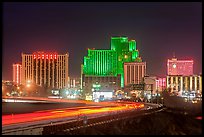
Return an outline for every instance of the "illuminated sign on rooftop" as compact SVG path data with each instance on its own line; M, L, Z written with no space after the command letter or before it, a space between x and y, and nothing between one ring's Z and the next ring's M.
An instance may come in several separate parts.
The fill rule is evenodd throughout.
M52 53L36 52L34 52L33 55L33 59L57 59L58 55L56 52Z

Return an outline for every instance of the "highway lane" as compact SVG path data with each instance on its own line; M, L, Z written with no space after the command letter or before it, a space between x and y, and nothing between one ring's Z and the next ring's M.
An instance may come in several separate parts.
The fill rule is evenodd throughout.
M32 113L21 114L9 115L3 115L2 118L2 127L6 126L11 125L22 123L32 122L39 121L48 120L52 121L54 118L54 120L72 117L76 117L80 115L84 115L101 114L105 113L109 114L113 112L130 110L133 109L143 108L144 106L144 104L138 103L118 102L111 103L112 105L110 106L90 106L71 108L56 109L41 111L36 111Z
M101 105L99 106L103 105L106 106L111 104L111 102L95 102L84 100L73 100L67 99L53 98L37 97L12 97L4 96L3 95L2 100L8 99L21 100L28 100L43 101L51 102L70 103L80 103L90 105Z
M76 121L80 118L84 118L82 117L85 116L89 119L102 116L113 115L124 112L134 110L144 110L148 108L155 108L159 106L157 105L149 104L133 102L122 101L100 102L94 102L79 100L54 99L41 98L41 99L37 98L36 99L49 102L54 102L58 104L62 104L63 103L68 106L69 106L69 107L57 108L53 108L48 110L44 110L44 107L40 108L41 104L39 104L39 109L40 110L29 113L20 114L16 114L2 115L2 131L7 131L32 127L40 127L51 124L68 123L66 122ZM69 105L67 105L71 103L79 103L86 104L86 106L74 106L70 107ZM24 99L28 99L35 100L35 98L22 98Z
M86 106L108 106L115 105L114 103L108 102L94 102L81 100L77 100L59 99L42 98L30 97L17 97L15 98L9 97L5 98L3 98L2 107L2 115L15 114L27 113L31 113L35 111L46 110L55 109L66 108L70 108Z

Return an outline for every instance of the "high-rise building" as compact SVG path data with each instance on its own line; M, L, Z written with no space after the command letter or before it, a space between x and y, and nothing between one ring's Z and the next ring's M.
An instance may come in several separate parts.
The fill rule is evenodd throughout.
M60 55L56 53L35 52L34 52L33 54L26 54L22 53L22 84L27 84L28 81L36 84L40 86L58 89L67 88L68 86L68 59L69 55L68 53Z
M167 66L167 75L181 75L186 76L193 75L193 60L177 60L177 58L171 58L173 59L168 59Z
M117 75L120 75L121 77L121 87L124 87L124 66L123 68L124 62L140 62L142 61L140 57L139 56L139 52L136 48L136 41L134 40L128 40L128 37L112 37L111 40L111 50L102 50L88 49L88 56L85 56L84 58L84 62L82 66L82 74L85 74L85 76L113 76L117 77Z
M116 52L112 50L102 50L88 49L88 56L85 56L84 59L83 74L91 76L117 76L117 59Z
M143 79L146 74L146 62L125 62L124 65L124 78L125 84L123 85L128 86L130 84L141 84L143 81Z
M120 82L118 86L118 83L115 90L124 87L124 66L123 66L125 62L140 62L142 61L140 57L139 56L139 52L136 48L136 41L134 40L128 40L128 37L112 37L111 40L111 50L102 50L88 49L88 55L84 57L84 61L81 70L81 88L85 89L85 84L87 89L87 83L91 84L96 82L92 80L96 80L98 82L100 81L101 83L97 83L101 85L106 85L107 88L108 83ZM91 87L87 90L91 91ZM106 78L109 81L105 81ZM115 84L111 86L115 87ZM101 89L103 88L105 87L101 87Z
M13 82L18 85L22 84L21 83L22 71L22 65L20 64L13 64Z
M120 74L121 76L121 87L124 87L124 63L127 62L142 62L141 58L139 56L139 51L137 49L136 45L136 41L134 40L128 40L128 37L112 37L111 40L111 50L116 51L117 55L117 74Z

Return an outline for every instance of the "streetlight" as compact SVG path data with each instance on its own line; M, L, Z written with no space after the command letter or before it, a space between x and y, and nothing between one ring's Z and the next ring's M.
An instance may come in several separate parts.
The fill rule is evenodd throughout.
M25 85L28 87L30 87L30 84Z
M26 88L27 87L29 89L31 86L31 80L27 80ZM28 92L28 90L26 91Z

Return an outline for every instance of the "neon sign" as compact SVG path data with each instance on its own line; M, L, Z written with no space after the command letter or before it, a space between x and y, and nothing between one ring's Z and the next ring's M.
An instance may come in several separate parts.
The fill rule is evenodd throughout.
M33 55L33 59L57 59L57 55L59 55L55 52L56 53L50 53L38 52L34 52Z

